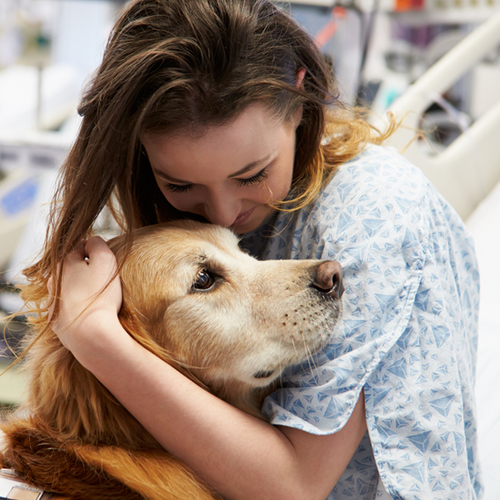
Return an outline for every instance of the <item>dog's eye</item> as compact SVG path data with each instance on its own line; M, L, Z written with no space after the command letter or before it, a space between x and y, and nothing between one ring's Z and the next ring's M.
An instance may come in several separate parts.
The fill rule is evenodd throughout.
M213 274L203 269L197 276L196 280L193 284L193 289L198 290L208 290L214 285L215 279Z

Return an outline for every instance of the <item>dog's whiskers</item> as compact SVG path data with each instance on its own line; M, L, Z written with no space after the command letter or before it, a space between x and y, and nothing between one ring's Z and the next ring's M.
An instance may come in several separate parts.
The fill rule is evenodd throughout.
M280 381L279 382L281 387L283 384L283 371L284 369L282 360L280 357L279 362L279 371L280 375L279 377ZM281 347L282 338L280 338L279 347ZM293 344L293 340L292 338L292 342Z
M301 332L302 334L302 340L305 352L306 352L307 356L307 361L309 369L312 373L315 367L316 367L314 363L313 362L313 355L307 343L303 332Z

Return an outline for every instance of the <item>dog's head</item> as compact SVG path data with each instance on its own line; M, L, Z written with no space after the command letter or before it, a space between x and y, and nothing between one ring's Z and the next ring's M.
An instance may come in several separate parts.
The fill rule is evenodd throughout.
M139 323L144 336L150 335L154 341L165 350L173 363L188 369L209 387L239 382L254 388L267 386L277 378L285 367L302 362L324 345L334 329L341 310L340 299L343 290L340 264L330 261L258 261L240 249L237 238L231 231L216 226L191 222L179 222L171 224L145 227L137 231L132 248L127 251L122 236L109 242L122 265L121 276L124 290L123 323L133 317L128 329L134 335Z

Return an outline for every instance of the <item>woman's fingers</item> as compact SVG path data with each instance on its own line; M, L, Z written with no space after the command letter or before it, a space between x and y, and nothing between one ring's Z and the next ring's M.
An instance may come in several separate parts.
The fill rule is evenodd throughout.
M81 240L74 250L68 254L68 256L64 259L65 264L77 264L85 260L85 247L86 243L85 240ZM61 269L61 262L58 262L56 267L57 269L55 276L51 275L47 282L47 287L49 299L53 299L54 293L54 284L58 277L60 273ZM50 313L52 314L53 307L53 303L50 308Z
M54 307L54 301L50 304L49 313L51 320L51 327L63 344L75 354L83 355L95 348L98 341L100 328L117 320L117 314L121 307L122 297L121 283L117 273L117 262L114 254L101 237L93 237L88 240L80 242L64 261L62 266L60 262L57 267L57 275L51 276L47 284L50 299L54 298L56 282L60 279L61 287L58 293L58 312L57 317L53 317Z
M64 260L65 264L68 263L78 263L84 261L86 254L85 245L86 247L86 241L82 239L75 247L72 252L70 252Z
M111 278L116 271L117 267L116 258L114 254L109 248L106 243L102 238L96 236L96 237L89 238L85 244L83 252L83 258L86 264L94 268L100 274L109 278Z
M109 248L106 242L99 236L93 236L86 241L84 245L84 250L87 257L89 257L92 253L96 254L97 253L112 254L112 252Z
M62 266L60 262L57 266L57 274L49 278L47 285L50 299L54 299L55 291L55 285L60 277L61 287L59 293L60 303L59 307L58 322L68 324L75 320L84 310L89 312L107 310L117 313L121 305L121 285L118 276L116 276L117 268L116 257L101 237L93 237L86 241L82 241L67 255ZM49 309L49 314L53 314L54 304L53 301Z

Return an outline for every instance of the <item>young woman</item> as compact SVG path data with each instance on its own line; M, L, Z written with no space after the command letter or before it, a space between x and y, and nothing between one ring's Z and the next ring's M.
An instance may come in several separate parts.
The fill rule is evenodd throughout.
M225 498L273 499L476 498L481 489L478 474L473 394L478 296L478 277L473 247L460 219L417 170L394 152L378 146L385 138L338 102L329 73L314 43L287 15L265 0L134 0L116 23L101 65L81 102L82 128L64 166L44 257L25 272L30 281L28 298L44 297L48 284L56 298L51 306L52 326L65 346L104 384L168 451L180 457ZM285 371L282 388L265 400L263 411L270 423L252 418L202 390L129 338L116 319L122 297L114 257L102 240L91 236L91 224L115 193L121 224L131 239L133 228L177 218L194 218L228 227L242 236L242 245L259 258L333 258L343 265L345 286L343 323L310 365ZM92 298L109 282L97 301Z

